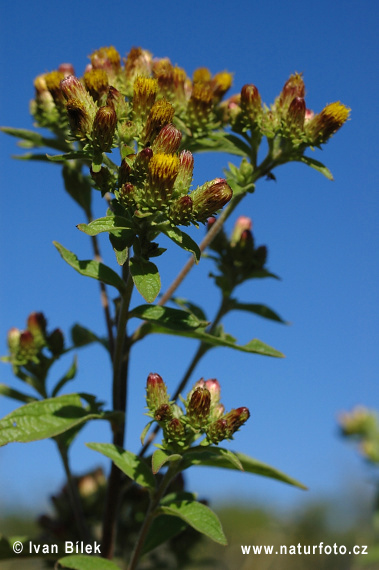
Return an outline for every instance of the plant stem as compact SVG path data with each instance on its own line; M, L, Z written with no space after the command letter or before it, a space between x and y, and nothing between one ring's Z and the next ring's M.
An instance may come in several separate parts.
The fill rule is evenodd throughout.
M126 286L125 292L121 300L113 360L113 410L125 413L127 405L127 388L128 368L130 348L130 342L126 335L126 330L130 301L133 288L133 281L128 270L125 276ZM103 521L102 556L110 559L113 557L114 545L116 534L116 522L120 491L121 472L113 462L108 480L107 493ZM125 421L113 427L113 444L122 447L124 443L125 433Z
M62 460L67 479L67 486L69 498L75 521L80 538L87 544L90 542L90 534L87 526L82 508L81 500L77 485L75 482L70 469L68 457L68 449L55 440Z
M171 481L177 472L177 462L175 462L170 464L155 494L151 497L149 506L136 543L127 570L135 570L137 566L141 553L142 548L146 539L149 529L153 520L156 515L156 510L159 505L160 500Z

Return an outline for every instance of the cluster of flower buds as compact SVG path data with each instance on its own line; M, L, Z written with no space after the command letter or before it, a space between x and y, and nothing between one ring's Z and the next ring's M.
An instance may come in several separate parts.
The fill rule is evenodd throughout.
M359 445L361 453L367 460L373 463L379 463L379 416L377 412L362 406L358 406L350 412L342 412L339 417L339 422L342 433L345 437L353 438L359 441Z
M185 412L177 405L170 401L166 385L159 374L151 373L147 379L146 398L148 413L163 429L164 439L163 445L168 448L179 449L187 448L202 435L206 435L203 444L217 444L226 439L232 439L235 432L246 422L250 415L249 410L245 407L234 409L227 413L220 401L220 383L215 379L206 380L202 379L195 383L186 400L182 400L185 407Z
M230 289L241 283L248 278L253 277L255 273L263 270L267 259L267 248L263 245L256 247L252 230L252 220L246 216L241 216L237 219L229 239L222 228L210 245L210 249L217 253L216 264L223 277L223 282L227 279ZM216 219L212 216L208 221L208 230L215 223Z
M43 313L38 312L32 312L27 319L27 328L22 331L14 327L9 330L8 335L8 345L11 362L18 366L27 364L29 362L39 363L41 350L45 348L49 349L53 356L59 356L64 351L64 340L63 335L60 329L56 329L49 333L46 331L47 323Z
M262 106L261 96L256 86L251 83L243 86L239 95L235 95L223 103L224 120L232 125L233 131L241 133L249 130L259 140L262 135L270 139L279 136L282 140L282 146L285 146L285 141L289 142L289 148L303 150L308 146L319 146L327 142L334 133L345 123L351 110L339 102L328 104L320 113L316 114L306 107L305 96L305 85L301 74L295 72L286 82L281 92L271 107Z

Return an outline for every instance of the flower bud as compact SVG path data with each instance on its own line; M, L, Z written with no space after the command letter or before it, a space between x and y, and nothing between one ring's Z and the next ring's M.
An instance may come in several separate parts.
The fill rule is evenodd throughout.
M376 413L363 406L357 406L350 412L345 412L339 415L339 421L343 434L347 436L355 435L366 436L370 434L378 423L378 417Z
M136 119L145 120L155 101L158 90L158 84L156 79L138 76L134 82L133 89L133 99L132 103L133 107L133 111Z
M64 77L66 77L70 75L75 75L75 71L73 65L70 63L63 63L59 65L58 70L58 71L63 73L64 75Z
M335 102L328 105L318 114L313 117L306 125L306 132L311 142L311 144L317 146L324 143L346 122L349 117L350 111L346 106L339 102Z
M182 135L180 131L176 127L170 123L166 125L162 128L157 136L154 141L151 147L154 153L163 153L172 154L177 152L181 143Z
M125 119L128 115L128 104L125 99L124 95L122 93L112 86L108 87L108 93L106 101L106 104L114 108L118 120ZM128 120L124 122L129 122Z
M91 69L84 74L83 78L85 86L94 100L94 101L98 101L101 97L103 95L107 92L109 84L108 81L108 76L104 69Z
M29 315L27 322L27 328L33 336L34 341L35 345L39 348L43 347L46 343L46 328L47 322L42 312L34 312Z
M205 387L210 393L212 406L218 404L219 404L220 400L221 387L217 379L208 379L205 383Z
M27 361L33 359L36 355L38 351L37 347L36 347L32 333L28 330L21 332L19 342L19 350L17 356L18 360Z
M148 164L149 176L149 187L146 192L144 197L146 205L160 208L165 205L171 196L175 180L178 174L179 168L179 158L175 155L160 153L153 155Z
M159 374L155 373L150 373L147 379L146 396L146 402L149 409L154 413L158 408L164 404L169 404L169 397L167 393L167 388L162 378Z
M287 115L286 122L290 130L295 133L303 131L304 123L305 118L306 106L304 98L300 97L295 97L292 101L288 109Z
M209 83L211 80L211 72L206 68L197 68L193 73L192 80L193 78L193 83Z
M110 152L112 147L114 135L117 123L117 116L113 106L104 106L99 108L94 118L92 134L92 138L94 146L103 152Z
M143 135L143 139L145 142L145 144L152 144L155 138L161 129L166 125L172 122L174 114L174 109L172 105L165 99L160 99L154 103L151 109L147 119Z
M59 328L56 328L47 338L47 343L50 350L54 356L58 356L63 353L64 347L64 336L62 332Z
M60 87L61 82L65 77L64 73L59 71L52 71L54 72L47 73L44 77L47 89L51 94L55 103L58 105L63 106L65 101L63 94Z
M244 216L239 216L234 226L231 237L230 242L233 247L240 241L242 233L246 230L252 231L252 221L250 217Z
M240 101L241 111L244 117L246 118L251 122L255 122L262 114L262 104L260 95L258 90L256 86L252 84L247 84L242 87L241 92L241 97Z
M68 117L70 127L72 134L76 136L81 139L85 139L90 135L92 131L93 121L94 117L89 114L84 104L77 99L69 99L66 104L66 109Z
M16 355L18 351L20 342L21 331L15 327L12 327L8 332L7 339L8 347L10 352L12 356Z
M207 439L212 443L217 444L225 439L232 439L233 434L247 421L250 416L249 410L245 407L242 407L237 409L233 409L222 417L211 423L206 429Z
M112 78L120 70L121 66L121 58L119 52L112 46L107 47L103 47L93 52L90 57L91 62L93 69L104 69Z
M232 84L233 80L233 75L230 73L225 71L216 74L211 81L211 87L213 91L213 94L216 99L221 99L230 88Z
M127 182L123 184L118 193L117 198L123 207L127 209L130 207L135 207L136 203L135 199L136 195L135 188L132 183Z
M186 436L184 423L178 418L172 418L164 427L164 437L167 443L172 443L170 442L179 443L184 443Z
M174 68L171 62L168 58L161 58L153 62L153 74L157 81L159 86L159 91L166 97L170 98L174 90Z
M193 173L194 165L194 160L193 156L191 152L184 149L179 155L179 166L177 178L176 178L174 187L175 189L175 194L180 196L187 193L189 189L192 182Z
M186 195L171 203L169 213L169 217L171 222L175 225L184 225L189 226L193 218L192 214L193 206L193 202L190 196Z
M133 81L138 76L149 76L151 72L152 66L152 56L150 52L141 48L136 48L132 48L127 56L125 63L125 73L126 77L129 81Z
M305 94L305 87L304 82L302 78L302 74L296 73L291 75L284 85L281 93L277 99L276 103L276 107L286 112L294 98L297 97L304 98Z
M212 110L214 97L212 89L209 84L201 83L194 83L191 96L188 105L187 111L190 124L196 129L206 128Z
M167 422L167 421L172 419L172 413L171 408L169 404L163 404L157 408L154 413L154 419L158 422Z
M187 406L187 415L189 419L191 426L197 429L202 427L208 423L209 416L210 412L211 400L211 395L208 389L198 386L193 392L190 398L189 402Z
M225 179L217 178L216 179L203 185L191 193L190 195L193 201L193 210L195 219L200 222L204 222L231 200L233 194L231 189Z

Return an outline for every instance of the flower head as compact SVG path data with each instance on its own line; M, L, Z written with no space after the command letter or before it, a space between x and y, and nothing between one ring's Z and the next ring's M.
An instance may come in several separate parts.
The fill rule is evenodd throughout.
M350 109L341 103L339 102L335 102L328 105L318 114L306 123L306 132L311 142L311 144L317 146L325 142L349 119Z

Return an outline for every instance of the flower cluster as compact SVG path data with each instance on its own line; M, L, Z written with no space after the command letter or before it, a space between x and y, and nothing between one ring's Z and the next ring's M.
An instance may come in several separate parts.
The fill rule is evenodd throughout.
M47 348L51 353L53 358L59 356L64 351L64 340L63 335L60 329L56 329L49 333L47 331L47 321L43 314L39 312L32 312L27 319L27 328L22 331L14 327L9 330L8 335L9 361L16 366L26 365L29 363L40 363L43 348Z
M205 435L202 445L217 444L226 439L232 439L234 434L247 420L250 416L249 410L245 407L234 409L227 413L220 401L220 384L216 379L202 380L197 381L185 400L181 400L185 407L185 412L177 405L170 401L166 386L160 375L156 373L150 373L147 379L146 400L149 415L162 427L164 437L163 446L169 449L178 450L187 448L198 438Z
M353 438L358 441L362 455L369 461L373 463L379 463L379 417L376 411L367 409L363 406L358 406L350 412L342 412L339 417L339 422L342 433L345 437Z
M222 228L218 233L210 245L212 252L208 257L214 260L221 275L210 275L215 278L217 284L225 291L231 292L237 285L250 278L269 275L264 268L267 258L267 248L263 245L256 247L254 237L252 231L252 220L246 216L240 216L237 220L231 234L229 239ZM215 218L211 217L208 221L208 230L216 222Z
M319 146L327 142L330 138L348 119L350 111L346 106L339 102L328 104L320 113L316 114L306 107L305 96L305 85L301 74L295 72L286 82L281 92L273 104L269 107L262 104L261 97L256 86L251 83L243 86L239 95L235 95L223 103L225 121L230 123L234 132L243 133L249 130L258 144L261 137L265 135L268 139L279 138L281 147L290 152L298 151L303 152L307 146Z

